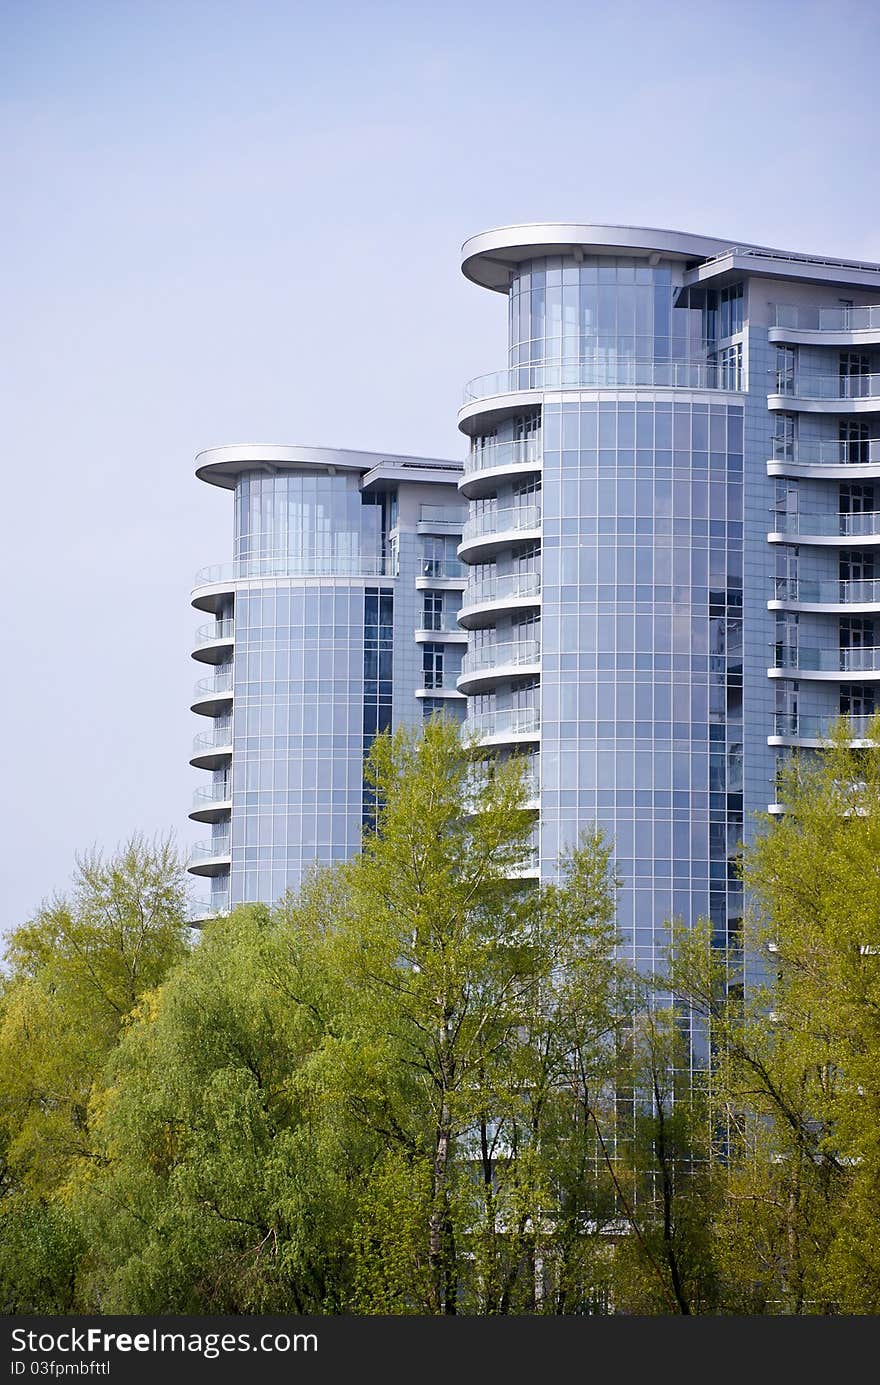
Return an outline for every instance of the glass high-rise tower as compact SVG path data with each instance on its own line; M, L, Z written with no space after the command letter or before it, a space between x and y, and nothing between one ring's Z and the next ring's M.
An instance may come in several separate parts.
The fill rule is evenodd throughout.
M462 269L468 279L507 298L509 329L505 366L468 384L458 423L470 446L459 488L471 505L459 552L470 573L459 618L469 637L458 687L469 696L467 727L491 755L528 755L540 873L550 877L560 854L594 821L612 838L623 887L619 918L627 952L641 968L654 965L666 918L711 916L718 941L736 940L744 908L735 863L740 842L753 831L755 811L778 810L774 787L778 759L795 747L815 747L840 713L851 716L856 738L873 709L880 673L880 582L874 574L880 520L880 307L880 267L776 251L669 231L568 224L536 224L491 231L465 242Z

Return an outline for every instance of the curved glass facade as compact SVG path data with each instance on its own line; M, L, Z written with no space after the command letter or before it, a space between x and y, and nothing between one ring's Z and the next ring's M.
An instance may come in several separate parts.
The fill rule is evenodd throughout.
M389 505L383 493L373 496L360 491L360 474L351 471L334 474L289 472L274 475L246 474L238 479L235 492L234 556L241 563L266 559L288 559L291 571L336 573L353 571L359 563L375 571L384 554Z

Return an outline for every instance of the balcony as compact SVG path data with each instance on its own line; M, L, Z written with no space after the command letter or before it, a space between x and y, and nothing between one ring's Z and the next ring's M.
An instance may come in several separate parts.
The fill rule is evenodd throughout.
M868 413L880 410L880 374L867 373L850 375L811 373L800 371L795 379L777 379L768 397L768 408L780 410L797 410L826 413Z
M871 610L880 609L880 579L828 580L815 580L774 578L774 596L768 603L768 609L796 608L831 613L852 609Z
M539 433L534 433L527 438L489 443L473 450L464 462L464 473L458 484L461 492L468 497L474 497L493 488L499 479L511 474L515 476L538 472L542 469L541 439Z
M235 623L233 618L229 617L214 621L199 627L195 632L194 647L191 656L201 662L214 663L224 663L228 661L234 644L234 633Z
M216 876L224 874L229 870L231 861L229 836L215 838L196 844L190 850L187 866L189 873L201 876Z
M189 923L196 928L220 916L227 914L230 909L230 896L229 891L213 893L211 899L193 904L189 918Z
M782 476L801 476L805 478L854 480L880 477L880 438L859 439L807 439L790 442L775 438L771 445L771 458L767 463L768 474Z
M457 557L445 559L424 558L420 560L416 578L416 588L420 590L429 589L461 589L466 581L466 571Z
M462 531L461 543L458 549L459 558L471 563L484 562L488 556L500 549L530 538L539 538L541 530L541 506L524 504L510 507L487 509L469 519Z
M466 518L466 509L462 506L442 506L430 504L420 504L417 526L417 533L424 534L455 535L460 533Z
M854 747L872 747L877 743L867 738L867 732L875 717L869 715L835 716L830 715L822 716L777 712L774 716L773 734L767 738L770 745L787 745L819 748L829 740L836 725L843 719L849 723L850 737L849 744Z
M771 528L768 534L768 542L790 542L793 538L800 543L834 547L852 542L880 542L880 511L861 511L857 512L810 513L798 512L776 512L771 517Z
M690 361L635 360L622 356L590 357L568 361L545 361L515 366L475 378L467 383L464 390L464 406L499 395L544 390L619 387L730 390L742 390L742 372L731 366Z
M201 715L210 716L228 715L233 697L233 676L231 668L218 676L199 679L194 687L194 699L191 705L191 710Z
M468 651L462 662L458 685L462 692L473 694L498 683L518 676L534 676L540 672L540 642L534 639L488 644Z
M774 649L773 656L774 662L768 670L769 677L798 677L830 681L857 681L872 680L880 676L880 647L871 646L835 649L821 649L808 647L777 645Z
M192 820L211 823L228 816L232 807L232 794L231 785L227 782L213 783L200 786L193 795L193 804L189 815Z
M538 708L507 709L485 713L466 719L462 725L462 737L465 742L475 741L481 744L512 744L540 740L540 714Z
M232 757L232 730L231 723L218 723L212 731L199 734L194 738L190 763L197 768L213 769L222 768Z
M502 612L521 610L540 605L541 581L540 574L535 571L509 574L468 584L464 592L462 608L459 614L459 623L467 629L493 623Z
M417 643L439 642L446 643L466 643L468 634L458 625L458 611L444 611L438 614L434 612L423 613L423 624L415 629L415 639Z
M834 346L842 346L880 343L880 306L873 305L859 306L813 306L776 304L768 333L769 341Z

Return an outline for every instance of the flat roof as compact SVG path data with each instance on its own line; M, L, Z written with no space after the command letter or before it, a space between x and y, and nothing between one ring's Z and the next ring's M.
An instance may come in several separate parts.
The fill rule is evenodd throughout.
M303 445L251 444L222 445L201 451L196 456L196 477L209 483L229 489L234 488L237 477L247 471L280 471L292 469L323 472L348 469L364 476L381 468L399 479L447 479L437 472L446 473L454 484L463 469L461 461L411 456L403 454Z

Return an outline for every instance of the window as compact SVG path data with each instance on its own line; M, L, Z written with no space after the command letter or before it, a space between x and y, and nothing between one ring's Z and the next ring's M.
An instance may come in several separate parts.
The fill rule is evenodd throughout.
M736 344L722 349L718 354L718 384L719 388L731 390L738 390L742 388L742 343Z
M443 629L443 610L444 600L443 593L433 592L424 592L423 599L422 629L437 631Z
M423 538L422 576L443 578L460 576L461 571L456 554L456 539L449 537L432 536Z
M793 395L796 391L797 349L789 346L779 346L776 352L776 381L775 394Z
M719 302L718 333L719 338L726 338L741 332L743 327L743 285L740 283L723 288L719 293Z
M864 464L870 461L872 448L868 420L849 419L841 421L839 425L840 459L842 463Z
M775 417L773 444L773 458L784 460L793 460L795 456L797 435L797 419L795 415L787 413L778 413Z
M422 646L423 660L424 688L429 689L438 689L444 686L443 676L444 644L428 643Z
M513 557L519 573L537 572L540 555L540 545L537 540L527 544L519 545L513 549Z

